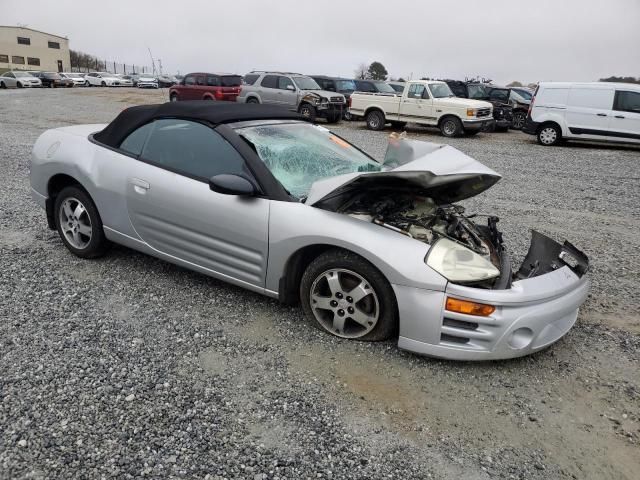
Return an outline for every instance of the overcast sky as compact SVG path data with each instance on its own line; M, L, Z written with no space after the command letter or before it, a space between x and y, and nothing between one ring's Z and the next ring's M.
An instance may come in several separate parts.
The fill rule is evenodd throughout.
M69 37L72 49L94 54L107 60L150 65L148 46L156 59L160 57L165 72L222 71L243 74L253 69L287 70L310 74L351 76L359 63L381 61L392 76L455 78L479 75L504 83L511 81L569 80L588 81L611 75L640 76L640 0L451 0L367 0L276 0L99 0L0 0L0 25L25 24L31 28Z

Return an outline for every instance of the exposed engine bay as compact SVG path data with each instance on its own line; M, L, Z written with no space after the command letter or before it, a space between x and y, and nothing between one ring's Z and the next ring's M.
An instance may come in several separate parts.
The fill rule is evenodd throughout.
M433 199L418 192L402 192L378 189L357 194L337 210L354 218L373 223L431 245L440 238L446 238L463 246L486 259L499 270L505 271L507 279L480 282L487 288L508 288L502 284L509 285L511 280L510 266L503 265L503 253L502 236L496 227L498 217L488 217L486 226L476 225L471 219L476 215L466 216L464 207L457 204L438 205ZM497 287L496 282L502 285Z

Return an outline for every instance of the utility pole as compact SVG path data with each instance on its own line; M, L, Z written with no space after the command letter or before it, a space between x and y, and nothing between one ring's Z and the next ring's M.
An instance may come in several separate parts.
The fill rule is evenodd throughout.
M159 67L159 72L161 76L163 72L162 71L162 63L161 59L156 60L158 61Z

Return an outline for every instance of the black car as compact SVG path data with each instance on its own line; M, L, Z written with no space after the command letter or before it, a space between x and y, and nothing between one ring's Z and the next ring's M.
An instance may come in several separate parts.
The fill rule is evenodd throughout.
M445 80L455 95L459 97L486 101L492 103L496 130L505 131L511 127L513 122L513 109L509 100L510 90L505 87L499 87L489 84L450 80Z
M356 81L352 79L338 77L334 77L322 75L310 75L318 84L323 90L335 92L344 95L348 106L349 104L349 99L351 95L356 89ZM351 120L351 115L348 111L348 108L344 108L343 117L346 120Z
M533 92L525 88L515 87L517 88L510 88L510 99L513 110L513 123L512 128L518 130L523 129L526 119L533 95Z
M73 80L66 78L64 78L57 73L53 72L29 72L34 76L40 79L42 83L42 87L56 88L65 87L73 87L74 85Z
M386 82L381 80L355 80L356 87L356 91L363 92L375 93L392 94L397 94L396 90L392 87Z

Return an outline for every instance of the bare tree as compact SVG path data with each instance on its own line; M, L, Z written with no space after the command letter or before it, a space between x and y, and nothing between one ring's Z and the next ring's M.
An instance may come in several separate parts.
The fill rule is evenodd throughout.
M356 79L368 79L369 77L369 70L368 72L369 66L365 63L360 63L354 72L354 75Z

